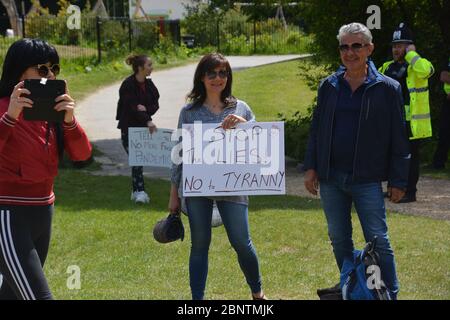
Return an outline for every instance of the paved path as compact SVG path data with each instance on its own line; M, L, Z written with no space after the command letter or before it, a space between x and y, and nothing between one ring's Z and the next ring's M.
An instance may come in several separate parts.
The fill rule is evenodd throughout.
M386 208L390 211L411 215L422 216L443 220L450 220L450 181L443 179L435 179L425 176L421 176L418 183L417 201L412 203L397 204L386 201ZM311 195L304 186L303 181L304 174L297 171L296 166L288 165L286 168L286 190L288 194L311 198L319 199L319 197ZM384 190L386 190L386 183L384 183Z
M102 163L102 172L98 174L109 175L130 175L130 170L127 164L127 158L120 141L120 130L116 129L117 123L115 116L120 82L99 90L79 103L76 112L77 118L85 129L90 139L106 156L95 159ZM155 124L161 128L175 128L177 124L179 111L184 104L186 95L192 88L192 82L196 63L156 72L151 75L160 93L160 109L154 117ZM247 68L300 58L305 55L284 55L282 56L226 56L234 71L241 70ZM168 170L145 168L145 175L164 178L168 176Z

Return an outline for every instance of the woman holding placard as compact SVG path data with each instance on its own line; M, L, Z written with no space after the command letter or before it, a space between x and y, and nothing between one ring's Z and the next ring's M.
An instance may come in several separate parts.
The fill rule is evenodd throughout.
M153 70L152 60L147 55L131 55L127 58L126 63L132 66L134 73L124 80L119 90L119 99L117 109L116 118L119 122L118 127L121 131L122 144L128 155L128 128L133 127L148 127L150 134L158 130L152 120L152 116L156 113L159 108L159 93L153 82L149 77ZM147 203L151 200L145 190L142 166L132 166L132 188L131 199L138 203Z
M191 233L191 248L189 264L190 282L193 300L203 299L208 271L208 254L211 237L211 225L213 206L215 200L231 244L238 256L238 260L247 282L251 290L253 299L260 300L266 298L262 290L258 258L249 233L248 216L248 196L206 197L190 197L182 198L182 164L172 166L172 183L169 204L169 209L172 214L179 214L183 200L188 215ZM179 117L178 128L181 129L183 124L193 123L198 120L204 123L220 123L224 131L233 128L240 123L255 121L254 114L246 103L232 96L232 71L229 63L223 55L214 52L203 57L197 66L194 77L194 86L188 97L189 103L182 108Z

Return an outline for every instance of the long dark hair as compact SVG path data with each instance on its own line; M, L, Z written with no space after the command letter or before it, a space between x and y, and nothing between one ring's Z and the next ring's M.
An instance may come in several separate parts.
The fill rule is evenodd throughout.
M228 61L222 54L218 53L211 53L202 57L195 71L193 87L192 91L188 94L187 99L195 105L197 106L203 104L206 98L206 89L202 80L207 72L212 71L218 67L224 66L228 74L227 84L221 94L221 100L226 106L230 106L236 104L236 98L232 94L232 71L230 65Z
M152 60L146 55L139 55L133 54L129 56L128 56L126 60L127 65L131 65L133 70L134 74L137 74L139 70L139 67L143 67L148 59L152 64Z
M11 95L15 85L19 82L24 72L30 67L40 64L44 64L48 62L52 64L59 64L59 56L55 48L46 41L39 39L34 39L24 38L13 43L8 50L4 60L2 74L0 80L0 98L7 97ZM63 130L61 125L56 123L49 123L47 127L47 143L49 136L51 126L55 129L59 158L62 159L64 150L63 135Z
M55 48L44 40L24 38L15 42L9 47L3 65L3 69L0 81L0 98L10 96L15 86L19 81L24 72L30 67L40 64L44 64L48 62L52 64L59 64L59 56Z

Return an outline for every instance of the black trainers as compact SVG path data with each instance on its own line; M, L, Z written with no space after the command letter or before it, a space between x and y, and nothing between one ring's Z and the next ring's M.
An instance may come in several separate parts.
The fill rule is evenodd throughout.
M414 193L413 195L405 194L401 200L396 203L408 203L415 202L416 200L416 196Z
M329 288L319 289L317 291L317 295L319 296L320 300L343 300L342 295L342 293L339 282L338 284L337 284L333 287Z

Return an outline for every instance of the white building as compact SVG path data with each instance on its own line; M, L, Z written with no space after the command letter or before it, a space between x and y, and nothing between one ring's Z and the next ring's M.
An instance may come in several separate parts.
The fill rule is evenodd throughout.
M130 7L130 17L139 18L144 18L144 13L152 19L168 19L172 20L177 19L181 19L184 17L185 9L183 4L189 3L191 0L129 0L130 2L129 9ZM203 1L206 3L209 1L205 0Z

